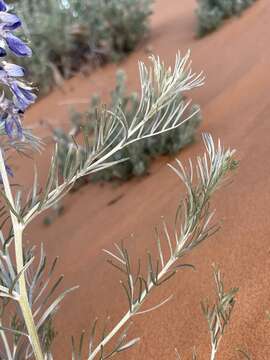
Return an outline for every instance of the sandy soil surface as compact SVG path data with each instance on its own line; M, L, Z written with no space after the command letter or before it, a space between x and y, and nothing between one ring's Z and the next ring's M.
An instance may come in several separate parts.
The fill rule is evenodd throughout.
M133 88L138 85L137 60L147 58L146 46L172 64L177 51L191 49L195 71L205 70L207 78L206 87L195 91L192 98L202 106L204 119L201 131L211 132L215 138L220 137L225 144L237 149L238 158L241 163L231 185L221 190L212 202L217 211L217 219L222 219L222 229L216 236L205 243L186 259L196 265L197 272L185 270L152 295L152 299L147 305L155 304L172 293L174 297L171 303L152 313L135 319L129 335L141 337L141 343L132 350L121 355L118 359L175 359L174 348L178 348L184 359L191 359L192 346L196 346L200 360L209 358L209 343L207 327L200 310L200 300L213 294L211 263L217 263L226 275L227 285L241 287L230 327L222 343L219 359L237 359L236 348L247 349L254 359L265 360L270 359L270 324L266 317L266 312L270 307L270 290L269 286L270 266L270 181L269 175L270 161L269 123L270 115L269 84L270 80L269 20L270 16L269 0L261 0L243 14L242 18L229 21L218 31L201 40L194 39L196 23L194 15L196 0L157 0L152 21L151 39L119 66L128 72L129 85ZM126 244L136 258L154 245L154 226L159 225L162 214L171 222L182 190L179 181L166 166L167 159L160 159L151 169L151 175L141 180L134 180L120 187L89 185L66 198L64 215L56 220L51 227L44 227L40 218L28 229L26 236L28 241L43 242L50 259L60 254L59 273L65 273L65 287L80 283L80 289L65 300L57 317L58 336L54 348L57 360L70 358L70 338L72 334L78 336L83 328L87 330L96 315L102 319L108 312L114 324L126 310L127 304L119 284L119 276L106 262L106 256L102 255L102 248L112 249L112 244L126 237ZM46 119L55 125L67 123L69 104L81 102L78 107L83 108L87 106L84 102L95 92L99 92L106 98L114 83L116 65L110 65L94 72L91 76L79 75L67 82L62 90L57 90L32 108L28 114L27 123L37 127L40 119ZM199 136L197 143L178 155L183 161L195 156L203 149ZM31 178L30 163L25 161L17 164L18 172L27 184ZM49 151L40 158L41 177L45 177ZM121 195L121 199L111 206L107 203ZM43 129L36 129L43 137L49 133ZM131 233L135 234L133 238L128 238Z

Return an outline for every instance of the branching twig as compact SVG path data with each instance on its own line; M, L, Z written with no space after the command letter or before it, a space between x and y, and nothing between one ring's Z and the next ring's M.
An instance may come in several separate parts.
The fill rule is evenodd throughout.
M210 210L209 206L210 198L213 193L224 181L229 171L233 169L236 164L233 158L234 151L223 149L219 141L216 148L210 135L204 135L204 140L207 152L202 158L198 158L195 170L190 162L190 170L188 172L178 160L178 167L172 167L175 172L184 183L187 189L187 195L177 211L176 219L175 237L172 239L165 223L163 225L163 239L167 244L170 254L167 260L161 245L160 236L157 238L160 260L154 261L152 255L148 253L148 267L146 275L142 275L140 261L136 270L132 270L130 255L124 246L116 246L116 253L106 251L111 257L110 263L118 269L124 274L125 280L121 282L128 300L129 310L120 321L104 339L99 344L96 348L89 353L88 360L93 360L101 351L103 355L105 347L127 322L136 314L141 313L139 310L148 296L155 287L159 286L172 277L176 273L179 268L191 265L179 263L183 256L197 246L208 237L215 233L218 227L209 224L214 214ZM223 293L223 289L218 272L216 275L216 281L219 286L219 291L220 301L227 311L228 307L224 302L231 300L228 295ZM222 307L219 311L219 316L224 315ZM198 181L194 184L195 173ZM216 332L214 340L216 339Z
M219 269L214 267L214 275L217 295L217 299L216 303L212 306L209 305L208 301L202 302L201 305L203 313L208 323L211 339L211 351L210 360L216 360L216 357L219 345L224 333L226 326L228 325L235 302L235 297L238 290L239 289L233 288L226 292L225 292L223 283L221 278L221 274Z

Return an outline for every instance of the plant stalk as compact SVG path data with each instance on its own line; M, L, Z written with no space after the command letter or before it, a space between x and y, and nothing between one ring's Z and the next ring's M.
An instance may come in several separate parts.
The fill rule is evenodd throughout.
M16 266L17 274L22 273L18 280L19 290L19 297L18 301L20 306L27 330L32 347L36 360L44 360L43 354L36 327L34 321L33 315L31 309L28 299L25 275L22 271L24 266L23 251L22 237L23 233L24 225L18 221L17 217L10 210L10 215L12 223L14 235ZM0 171L4 188L5 194L10 203L15 211L14 201L7 173L3 156L1 149L0 150Z
M216 360L216 355L217 349L214 347L213 346L211 352L211 356L210 360Z

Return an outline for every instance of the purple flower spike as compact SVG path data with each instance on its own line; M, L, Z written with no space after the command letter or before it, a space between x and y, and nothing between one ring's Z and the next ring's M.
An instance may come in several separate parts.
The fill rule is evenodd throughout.
M10 63L4 61L0 61L0 85L3 90L2 94L0 94L0 124L2 124L1 128L10 140L10 145L14 144L14 139L19 139L20 141L24 141L24 134L22 125L23 113L31 104L35 102L37 96L33 92L33 88L24 81L25 72L24 68L18 65ZM7 48L14 54L19 57L31 56L32 52L29 46L17 36L13 35L13 31L19 28L22 24L18 16L9 12L10 8L5 2L4 0L0 0L0 60L7 55ZM12 170L7 166L7 171L10 176L12 176ZM10 92L11 92L13 96L10 100Z
M30 57L32 54L32 50L21 40L17 37L13 35L14 34L8 32L7 34L6 32L5 39L7 44L10 50L16 55L20 57L26 57L24 56Z

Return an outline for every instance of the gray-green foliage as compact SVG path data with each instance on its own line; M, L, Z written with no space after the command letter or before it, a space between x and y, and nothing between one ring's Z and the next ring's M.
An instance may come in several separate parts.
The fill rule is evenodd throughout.
M151 13L151 7L153 0L22 0L17 3L17 11L23 19L27 36L31 41L34 55L31 59L21 61L31 72L31 79L38 84L42 92L48 92L54 83L58 83L62 77L67 78L80 68L81 64L89 61L93 63L116 60L133 50L138 43L148 31L148 20Z
M198 105L193 105L190 109L190 114L195 114L180 127L153 137L148 137L130 145L119 151L111 157L110 161L118 161L121 159L126 159L126 161L121 162L112 167L106 169L91 176L91 179L96 180L110 181L116 179L127 180L134 176L141 176L147 174L149 167L152 158L161 155L176 154L181 149L192 142L194 139L195 131L201 120L201 116ZM92 97L89 110L85 114L76 112L72 112L71 119L72 126L69 135L60 129L54 129L54 136L58 143L58 150L60 165L60 170L64 171L62 164L70 147L74 145L74 141L73 136L79 134L82 127L88 131L92 129L96 115L97 108L101 107L101 101L100 96L96 95ZM119 106L124 113L127 121L130 124L136 113L139 105L139 95L135 92L128 94L126 88L125 73L119 70L116 77L116 86L111 95L111 104L109 105L110 111L117 113ZM179 103L184 99L180 93L177 100ZM118 140L115 138L110 147L112 148ZM164 110L159 116L166 115Z
M254 0L198 0L198 8L196 12L198 20L198 28L197 30L198 36L203 36L208 33L218 28L222 24L223 20L236 15L240 15L242 11L248 7L256 1Z

